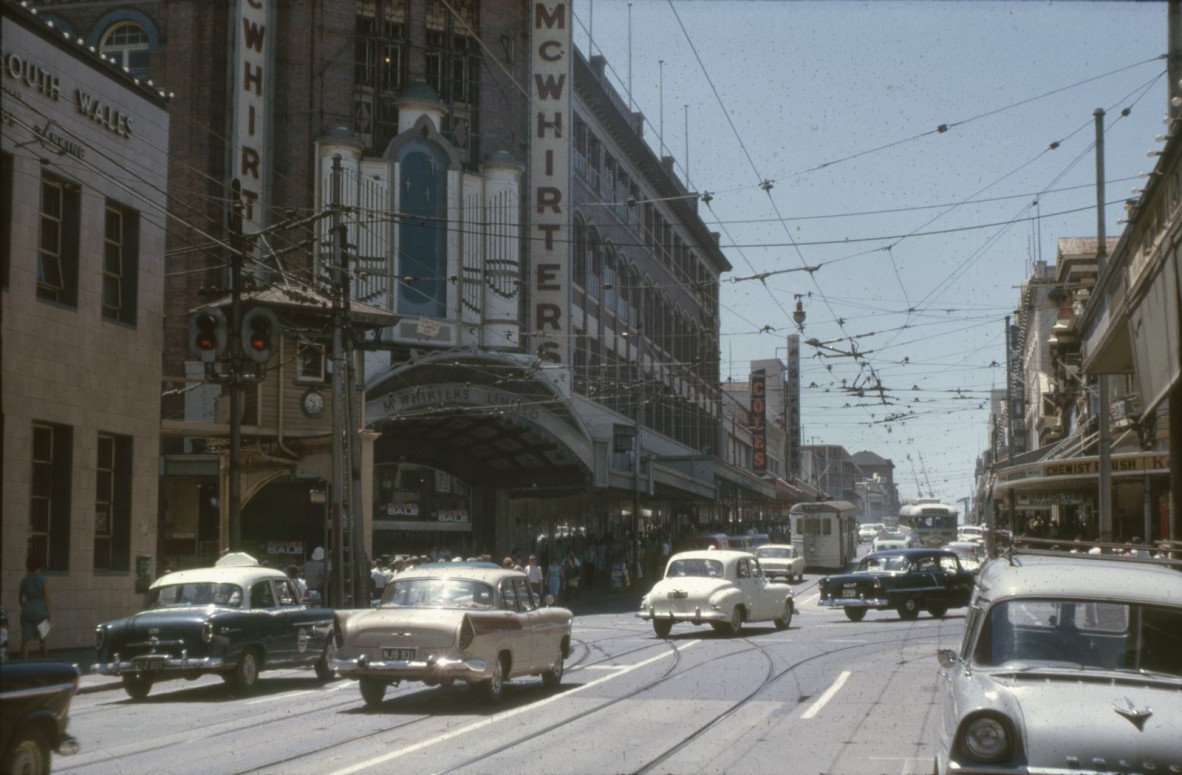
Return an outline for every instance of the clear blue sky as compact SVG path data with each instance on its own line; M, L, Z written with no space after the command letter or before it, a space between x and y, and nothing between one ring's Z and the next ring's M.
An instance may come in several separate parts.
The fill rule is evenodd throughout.
M1107 236L1119 236L1124 201L1140 183L1137 173L1151 169L1166 108L1166 2L790 2L766 0L576 0L576 46L604 55L616 90L646 116L646 138L655 150L660 136L691 191L711 191L712 201L698 210L720 239L734 271L722 279L722 377L746 381L751 359L783 357L796 294L804 294L805 334L861 359L802 347L803 442L841 444L851 452L867 449L894 460L902 497L931 492L948 503L972 495L975 460L986 443L990 389L1005 387L1004 320L1018 305L1018 289L1037 259L1054 264L1057 239L1097 234L1094 109L1105 109L1106 209ZM841 388L877 382L887 389L885 405L874 393L858 399Z

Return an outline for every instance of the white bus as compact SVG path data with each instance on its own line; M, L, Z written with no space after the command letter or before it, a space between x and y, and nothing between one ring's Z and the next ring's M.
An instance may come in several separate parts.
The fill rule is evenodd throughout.
M855 505L846 501L828 501L796 504L790 510L792 541L799 554L805 558L806 568L831 569L843 569L856 558L858 539L858 529Z
M914 546L937 547L957 539L958 526L957 521L958 513L956 509L933 498L918 500L901 508L899 517L900 527L910 530Z

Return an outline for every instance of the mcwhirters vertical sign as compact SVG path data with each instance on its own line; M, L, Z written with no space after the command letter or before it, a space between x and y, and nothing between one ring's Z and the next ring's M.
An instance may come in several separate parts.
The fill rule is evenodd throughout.
M233 53L231 141L230 156L231 178L240 180L243 209L243 231L247 235L261 231L265 225L265 210L270 166L267 149L268 111L273 65L273 23L272 0L237 0L231 34L231 49Z
M569 366L570 252L570 142L572 74L572 10L570 2L536 2L531 17L532 76L530 81L531 117L530 167L531 187L529 256L530 320L531 341L534 352L545 366Z

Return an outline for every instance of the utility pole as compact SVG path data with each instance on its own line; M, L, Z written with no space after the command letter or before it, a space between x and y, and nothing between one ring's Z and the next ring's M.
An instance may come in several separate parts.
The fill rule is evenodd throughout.
M1097 374L1098 389L1099 455L1098 517L1099 541L1104 542L1112 541L1111 478L1108 379L1106 374ZM1106 240L1106 228L1104 210L1104 161L1103 122L1105 111L1098 107L1094 112L1096 152L1097 248L1097 277L1102 277L1107 259Z

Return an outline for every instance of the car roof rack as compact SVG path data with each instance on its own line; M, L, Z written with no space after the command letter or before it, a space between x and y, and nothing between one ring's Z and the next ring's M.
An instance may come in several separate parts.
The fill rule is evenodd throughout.
M1020 536L1013 536L1003 545L1000 541L994 544L992 556L1007 559L1012 565L1014 556L1021 555L1062 556L1068 554L1075 558L1161 565L1182 571L1182 541L1157 540L1153 544L1137 543L1121 543L1075 540L1062 540Z

